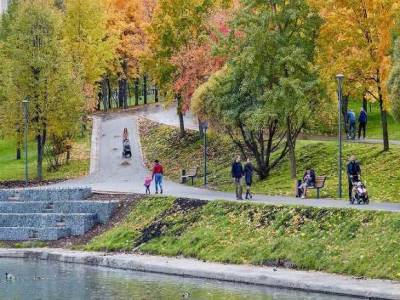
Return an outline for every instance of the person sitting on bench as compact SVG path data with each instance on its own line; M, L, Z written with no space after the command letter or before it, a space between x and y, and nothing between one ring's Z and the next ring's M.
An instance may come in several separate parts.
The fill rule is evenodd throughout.
M303 182L301 186L302 193L301 198L303 198L303 199L307 197L307 192L309 187L313 187L315 186L316 178L315 171L311 168L307 168L307 169L304 174L303 178Z

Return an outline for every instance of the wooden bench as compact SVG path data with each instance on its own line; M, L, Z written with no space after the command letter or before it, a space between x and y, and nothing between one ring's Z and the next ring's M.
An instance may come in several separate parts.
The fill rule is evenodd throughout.
M186 170L182 170L181 181L182 183L186 183L187 179L190 178L192 186L194 185L194 178L197 177L198 169L198 167L190 169L189 169L187 173L186 174Z
M308 187L308 189L316 189L317 191L317 198L320 198L320 189L324 188L327 177L328 176L316 176L315 185L311 187Z

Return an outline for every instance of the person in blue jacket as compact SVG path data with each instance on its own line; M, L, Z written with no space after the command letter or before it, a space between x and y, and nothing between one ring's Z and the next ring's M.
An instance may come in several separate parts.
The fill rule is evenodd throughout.
M240 155L238 155L235 160L232 164L231 174L234 181L236 192L236 199L239 200L243 200L242 195L242 178L244 174L244 171L243 166L241 162L241 158Z
M363 107L362 106L358 120L359 121L358 134L358 139L360 139L361 135L362 132L363 134L363 139L365 139L366 134L366 130L367 122L368 118L367 113Z
M347 115L349 126L348 138L355 139L356 125L356 116L354 112L350 109L347 114Z

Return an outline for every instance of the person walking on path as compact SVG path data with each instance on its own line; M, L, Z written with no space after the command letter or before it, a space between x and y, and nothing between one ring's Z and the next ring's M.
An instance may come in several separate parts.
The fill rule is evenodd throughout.
M150 188L152 180L153 180L152 177L153 176L146 176L144 181L145 191L146 194L151 194Z
M242 195L242 178L244 174L243 166L241 162L241 157L239 156L237 156L235 160L232 164L232 172L231 170L233 180L234 180L236 192L236 199L239 200L243 200Z
M130 139L129 138L129 136L127 128L124 128L123 133L123 141Z
M348 139L355 139L356 125L356 116L354 112L350 109L347 114L349 126Z
M155 184L156 194L158 194L158 190L160 189L160 193L163 194L163 188L162 184L164 171L162 166L159 161L160 160L155 160L153 168L153 172L152 177L155 181Z
M349 194L349 200L350 202L352 198L353 182L356 182L360 180L361 170L359 162L357 161L355 156L353 154L349 159L349 161L347 165L347 169Z
M248 158L246 163L244 167L244 174L246 186L246 194L245 199L252 199L251 189L253 173L254 168L249 158Z
M362 106L358 120L359 121L358 134L358 139L360 139L361 135L361 131L363 134L363 139L365 139L366 134L366 130L367 122L368 118L367 113L363 107Z

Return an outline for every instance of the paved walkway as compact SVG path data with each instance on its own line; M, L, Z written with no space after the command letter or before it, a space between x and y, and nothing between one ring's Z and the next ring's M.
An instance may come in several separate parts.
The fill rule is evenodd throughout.
M0 258L29 258L81 264L86 264L119 269L150 272L172 275L185 276L260 285L274 287L295 289L332 294L372 299L400 299L400 283L387 280L380 280L358 279L351 277L312 271L301 271L269 267L224 264L203 262L195 259L179 258L170 258L157 256L130 254L116 254L75 251L60 249L0 249Z
M59 184L63 186L88 185L97 191L108 192L141 193L145 191L143 184L144 178L149 172L144 165L142 156L137 124L138 117L142 116L152 120L174 126L178 126L178 119L173 108L165 110L161 105L153 105L124 113L114 113L100 117L95 122L94 135L95 147L95 161L96 167L92 169L92 174L86 177L69 181ZM259 195L255 195L253 202L284 205L302 205L319 207L352 208L367 210L400 211L400 204L390 203L372 203L367 206L350 206L347 201L328 199L299 199L292 197ZM165 195L210 200L235 200L234 193L221 192L184 185L164 179L164 189ZM122 159L122 131L126 126L128 130L133 154L132 159ZM196 122L191 115L186 115L185 120L187 127L194 129L198 128Z

